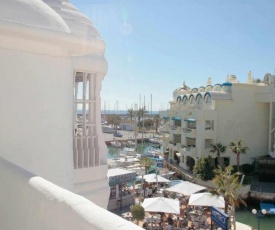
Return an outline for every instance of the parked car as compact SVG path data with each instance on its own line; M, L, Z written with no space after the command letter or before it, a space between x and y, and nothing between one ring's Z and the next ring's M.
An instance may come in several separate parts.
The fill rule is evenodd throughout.
M116 132L112 135L114 135L114 137L123 137L122 133L118 132Z

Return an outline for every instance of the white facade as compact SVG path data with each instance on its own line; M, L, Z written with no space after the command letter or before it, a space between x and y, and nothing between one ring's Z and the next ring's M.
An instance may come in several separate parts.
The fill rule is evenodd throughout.
M101 83L107 71L107 63L104 57L105 43L100 39L100 35L86 16L81 13L67 1L57 0L42 1L34 0L2 0L0 10L0 62L1 68L0 103L1 109L0 118L1 122L0 139L0 156L9 161L62 187L86 197L105 209L108 203L109 191L107 176L107 153L101 129L100 102Z
M170 110L162 112L164 123L162 131L166 132L163 139L162 145L169 150L169 159L177 163L184 169L191 169L200 157L210 155L213 159L213 165L216 154L210 153L211 144L221 143L227 146L231 143L243 139L245 146L250 147L246 154L241 154L240 164L251 164L254 157L262 156L274 153L274 140L275 100L274 76L269 75L269 80L265 79L264 83L253 83L251 71L248 74L248 83L239 83L234 75L228 76L226 82L222 84L209 85L191 89L184 85L173 92L173 101L170 102ZM232 165L236 165L236 155L227 148L227 151L221 155L223 164L227 163Z

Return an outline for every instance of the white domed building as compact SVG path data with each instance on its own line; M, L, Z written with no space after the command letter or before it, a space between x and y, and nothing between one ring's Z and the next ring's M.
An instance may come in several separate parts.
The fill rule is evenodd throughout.
M0 56L1 76L0 93L1 97L0 104L1 109L0 118L1 122L0 137L0 181L3 186L0 201L1 209L5 209L5 214L0 216L0 225L2 229L129 229L128 222L122 227L114 226L114 216L95 205L106 209L108 203L109 191L107 175L107 153L101 129L100 110L100 93L102 81L107 71L107 63L104 57L105 45L91 21L76 8L66 0L1 0L0 15ZM108 223L102 224L102 219L98 216L103 214L108 216L112 223L108 227ZM87 210L95 212L92 218ZM131 225L131 229L139 228Z

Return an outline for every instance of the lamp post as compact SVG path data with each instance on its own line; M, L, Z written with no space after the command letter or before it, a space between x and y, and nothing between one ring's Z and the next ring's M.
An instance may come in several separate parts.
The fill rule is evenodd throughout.
M256 216L258 220L258 230L260 230L260 222L261 218L263 218L266 213L266 210L265 209L259 210L258 211L255 209L253 209L252 212L255 216L256 214Z

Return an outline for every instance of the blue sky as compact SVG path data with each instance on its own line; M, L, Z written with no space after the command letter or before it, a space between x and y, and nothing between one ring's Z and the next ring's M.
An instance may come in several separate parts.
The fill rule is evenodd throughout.
M225 82L227 74L235 74L240 82L246 82L248 70L252 71L253 77L262 79L266 73L275 73L275 13L275 1L261 0L262 1L244 0L235 1L211 0L198 1L176 0L71 0L71 2L90 18L106 43L106 49L105 56L109 64L108 72L103 82L101 94L103 110L105 101L106 108L124 110L145 99L145 105L150 109L150 95L152 94L153 110L166 109L172 98L173 91L182 85L184 80L189 87L198 87L206 84L208 77L212 78L212 84Z

